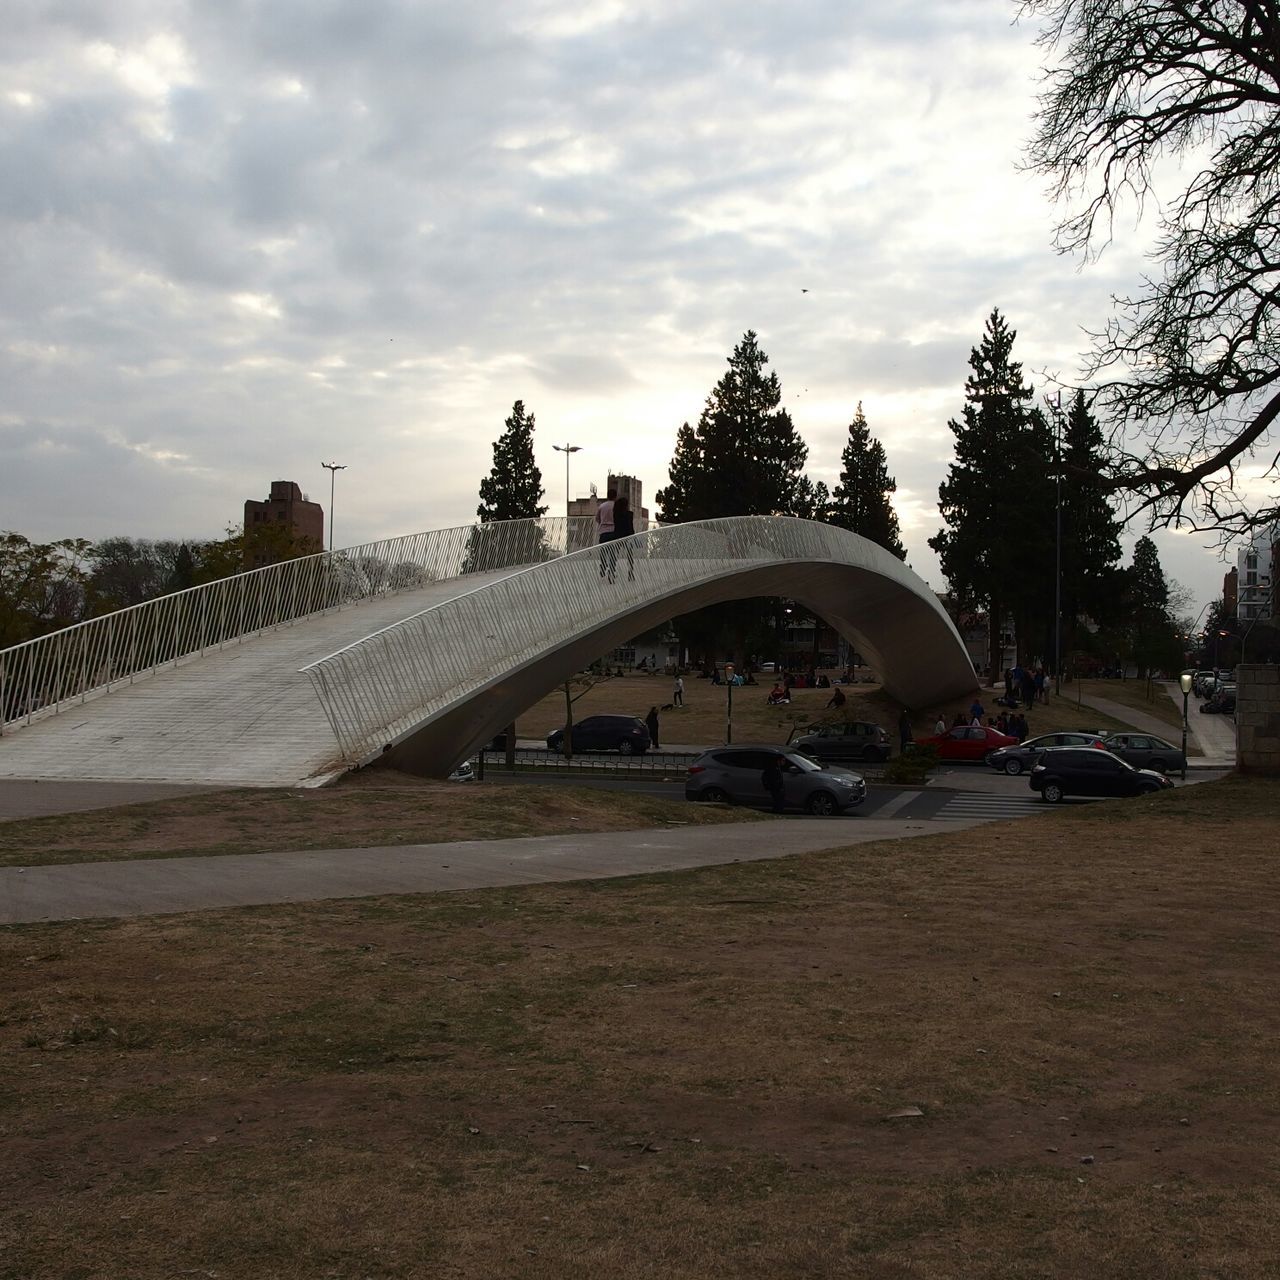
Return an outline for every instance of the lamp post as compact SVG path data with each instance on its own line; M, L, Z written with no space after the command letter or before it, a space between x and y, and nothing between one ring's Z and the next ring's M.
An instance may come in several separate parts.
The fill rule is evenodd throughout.
M726 689L726 720L725 745L731 745L732 737L732 706L735 666L731 663L727 663L725 667Z
M1182 773L1182 780L1186 780L1186 761L1188 726L1188 700L1194 677L1192 672L1184 672L1178 677L1183 699L1182 736L1181 744L1183 760Z
M334 490L337 470L347 469L346 464L340 465L332 462L328 463L322 462L322 467L331 471L331 494L329 518L329 549L331 553L334 548Z
M568 521L570 513L570 455L581 450L581 446L574 445L567 442L564 446L553 444L554 451L565 453L566 483L566 521ZM566 553L568 550L568 527L566 523Z

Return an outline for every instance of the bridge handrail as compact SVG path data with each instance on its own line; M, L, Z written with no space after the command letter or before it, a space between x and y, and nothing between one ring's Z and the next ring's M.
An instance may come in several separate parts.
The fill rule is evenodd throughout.
M495 673L510 670L563 643L566 621L590 627L652 602L656 595L749 566L820 559L860 565L914 590L920 580L892 554L838 528L809 521L761 516L670 525L600 547L584 549L479 587L382 629L302 668L311 680L345 759L356 764L367 760L426 719L491 681ZM950 620L930 592L928 601L954 635Z
M446 578L528 564L556 557L595 542L594 519L587 516L480 523L380 540L331 552L322 552L242 572L109 613L0 650L0 729L49 715L188 658L323 613Z

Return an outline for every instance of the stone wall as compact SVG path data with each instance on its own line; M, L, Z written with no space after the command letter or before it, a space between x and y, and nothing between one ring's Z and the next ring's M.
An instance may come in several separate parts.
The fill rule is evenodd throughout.
M1237 686L1236 728L1237 742L1237 766L1240 772L1264 774L1280 774L1280 666L1256 664L1238 666L1236 670Z

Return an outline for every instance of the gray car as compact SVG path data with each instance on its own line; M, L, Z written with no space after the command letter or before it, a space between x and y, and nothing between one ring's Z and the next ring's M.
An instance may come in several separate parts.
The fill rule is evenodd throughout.
M685 791L687 800L714 801L767 807L773 802L761 779L770 757L781 757L785 807L825 816L840 813L862 804L866 797L866 781L858 774L840 767L822 766L791 746L751 745L718 747L702 754L689 766Z
M988 760L992 767L1013 776L1030 771L1041 753L1048 748L1076 746L1101 748L1104 744L1102 735L1081 730L1048 733L1024 741L1016 746L997 749L989 755Z
M1186 761L1181 748L1155 736L1136 733L1116 733L1108 736L1105 741L1106 748L1134 767L1163 773L1186 770Z
M847 761L883 762L889 758L891 749L889 735L881 726L867 722L841 722L830 724L812 726L792 742L791 746L822 762L838 764Z

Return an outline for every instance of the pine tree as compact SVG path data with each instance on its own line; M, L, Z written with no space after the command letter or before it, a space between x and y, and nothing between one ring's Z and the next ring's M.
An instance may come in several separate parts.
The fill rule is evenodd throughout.
M760 349L755 332L748 330L728 360L729 368L709 395L695 430L682 425L669 471L670 483L655 495L665 524L746 514L790 514L794 509L797 489L808 451L786 410L779 407L782 396L778 375L767 370L768 356Z
M1154 669L1174 667L1181 664L1182 650L1170 613L1171 588L1164 573L1154 541L1145 536L1136 541L1132 564L1127 573L1127 598L1130 618L1131 656L1142 675L1149 675Z
M834 491L829 519L832 523L858 534L884 547L900 559L905 559L907 553L901 542L899 522L890 497L896 490L896 480L887 473L887 459L882 443L871 435L861 402L859 401L841 457L840 482Z
M939 508L945 527L928 542L938 554L952 591L963 607L985 608L989 621L991 670L1001 670L1003 621L1011 613L1014 617L1024 660L1034 655L1034 641L1047 634L1047 622L1052 613L1054 525L1050 435L1043 415L1029 407L1034 390L1023 382L1021 364L1011 359L1015 335L996 308L989 317L981 344L971 351L962 420L948 423L955 437L955 457L939 490Z
M479 492L481 502L476 512L482 522L540 518L549 509L539 501L544 495L540 471L535 462L532 442L536 419L532 413L526 415L523 402L517 399L514 403L511 415L505 420L505 431L493 445L493 466L488 476L481 481Z
M828 522L831 509L831 496L824 481L812 482L808 476L803 476L798 480L793 500L791 514L798 518L821 522Z
M1077 391L1065 420L1062 443L1062 609L1064 625L1071 634L1083 615L1102 625L1112 621L1119 607L1121 579L1117 566L1121 556L1119 537L1121 525L1100 482L1105 462L1105 441L1083 391Z

